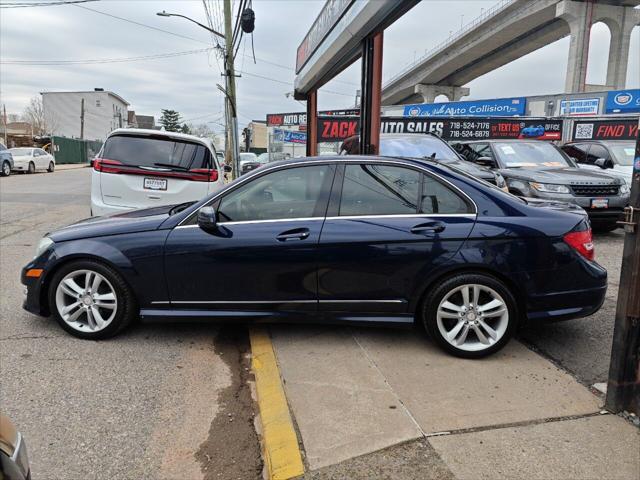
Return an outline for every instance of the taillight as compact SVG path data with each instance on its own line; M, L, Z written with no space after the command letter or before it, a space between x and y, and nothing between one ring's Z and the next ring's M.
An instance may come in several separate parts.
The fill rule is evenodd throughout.
M122 170L118 166L123 165L120 161L115 160L98 158L96 157L93 162L93 169L99 172L110 173L118 173Z
M593 261L595 257L595 251L592 236L592 231L590 228L585 231L570 232L564 235L563 240L571 247L586 259Z
M217 169L193 169L188 172L197 174L189 177L189 179L197 181L205 181L214 182L218 180L219 174Z

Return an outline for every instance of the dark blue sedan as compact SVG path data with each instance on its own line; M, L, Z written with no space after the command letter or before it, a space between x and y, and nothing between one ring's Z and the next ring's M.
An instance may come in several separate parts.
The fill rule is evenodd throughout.
M595 262L589 222L582 209L561 203L522 200L452 167L425 160L355 156L309 158L269 164L235 181L199 203L156 208L85 220L44 236L33 260L22 270L22 281L26 286L25 309L42 316L53 315L64 330L80 338L99 339L114 336L138 317L151 321L187 321L193 319L246 319L274 321L407 324L420 323L443 350L464 357L479 357L500 350L523 322L574 318L593 314L602 304L607 286L607 271Z

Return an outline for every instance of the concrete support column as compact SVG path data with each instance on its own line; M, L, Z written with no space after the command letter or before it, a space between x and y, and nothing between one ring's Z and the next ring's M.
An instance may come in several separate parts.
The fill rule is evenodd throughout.
M630 7L619 8L620 12L616 19L603 19L610 29L611 37L607 71L607 86L614 89L624 89L626 83L627 69L629 57L629 49L632 31L634 27L640 23L640 11Z
M591 26L592 25L594 4L592 1L578 2L565 0L556 6L556 17L562 18L568 23L570 34L570 43L565 85L565 93L579 93L585 91L586 76Z
M414 92L423 97L423 103L434 103L436 97L440 95L445 95L451 101L459 101L461 98L470 94L469 88L463 87L453 86L433 85L419 84L414 86Z

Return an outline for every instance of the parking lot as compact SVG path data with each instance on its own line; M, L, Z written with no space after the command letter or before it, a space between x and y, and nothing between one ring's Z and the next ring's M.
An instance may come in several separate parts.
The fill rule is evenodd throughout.
M29 443L34 478L85 478L94 474L117 478L259 478L262 464L253 423L254 409L249 391L247 328L243 326L195 325L141 325L110 341L97 342L77 340L62 332L54 322L31 315L21 309L20 267L31 257L38 239L47 231L89 216L89 168L34 175L17 175L0 180L2 228L0 351L1 402L6 413L19 425ZM287 394L305 449L307 466L318 471L345 460L442 430L467 430L497 424L536 422L551 417L590 415L597 412L602 401L583 387L607 380L623 235L616 232L596 237L597 258L609 271L609 290L604 308L590 318L528 328L501 355L483 362L462 361L442 354L421 334L415 331L334 327L273 326L271 332ZM452 467L441 463L449 451L444 440L429 445L410 443L387 454L386 469L388 456L422 455L424 449L439 451L429 468L440 468L445 479ZM494 394L473 399L473 393L489 388ZM451 401L468 414L451 412ZM402 365L417 366L403 373ZM349 389L360 391L354 398ZM496 402L506 405L496 410Z

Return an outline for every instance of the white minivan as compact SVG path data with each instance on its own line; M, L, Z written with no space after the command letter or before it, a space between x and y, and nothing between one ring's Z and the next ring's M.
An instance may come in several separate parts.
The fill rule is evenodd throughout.
M210 140L180 133L141 129L117 129L110 133L98 155L93 162L91 193L91 213L95 216L142 208L196 201L223 187L223 168L218 161L214 145Z

